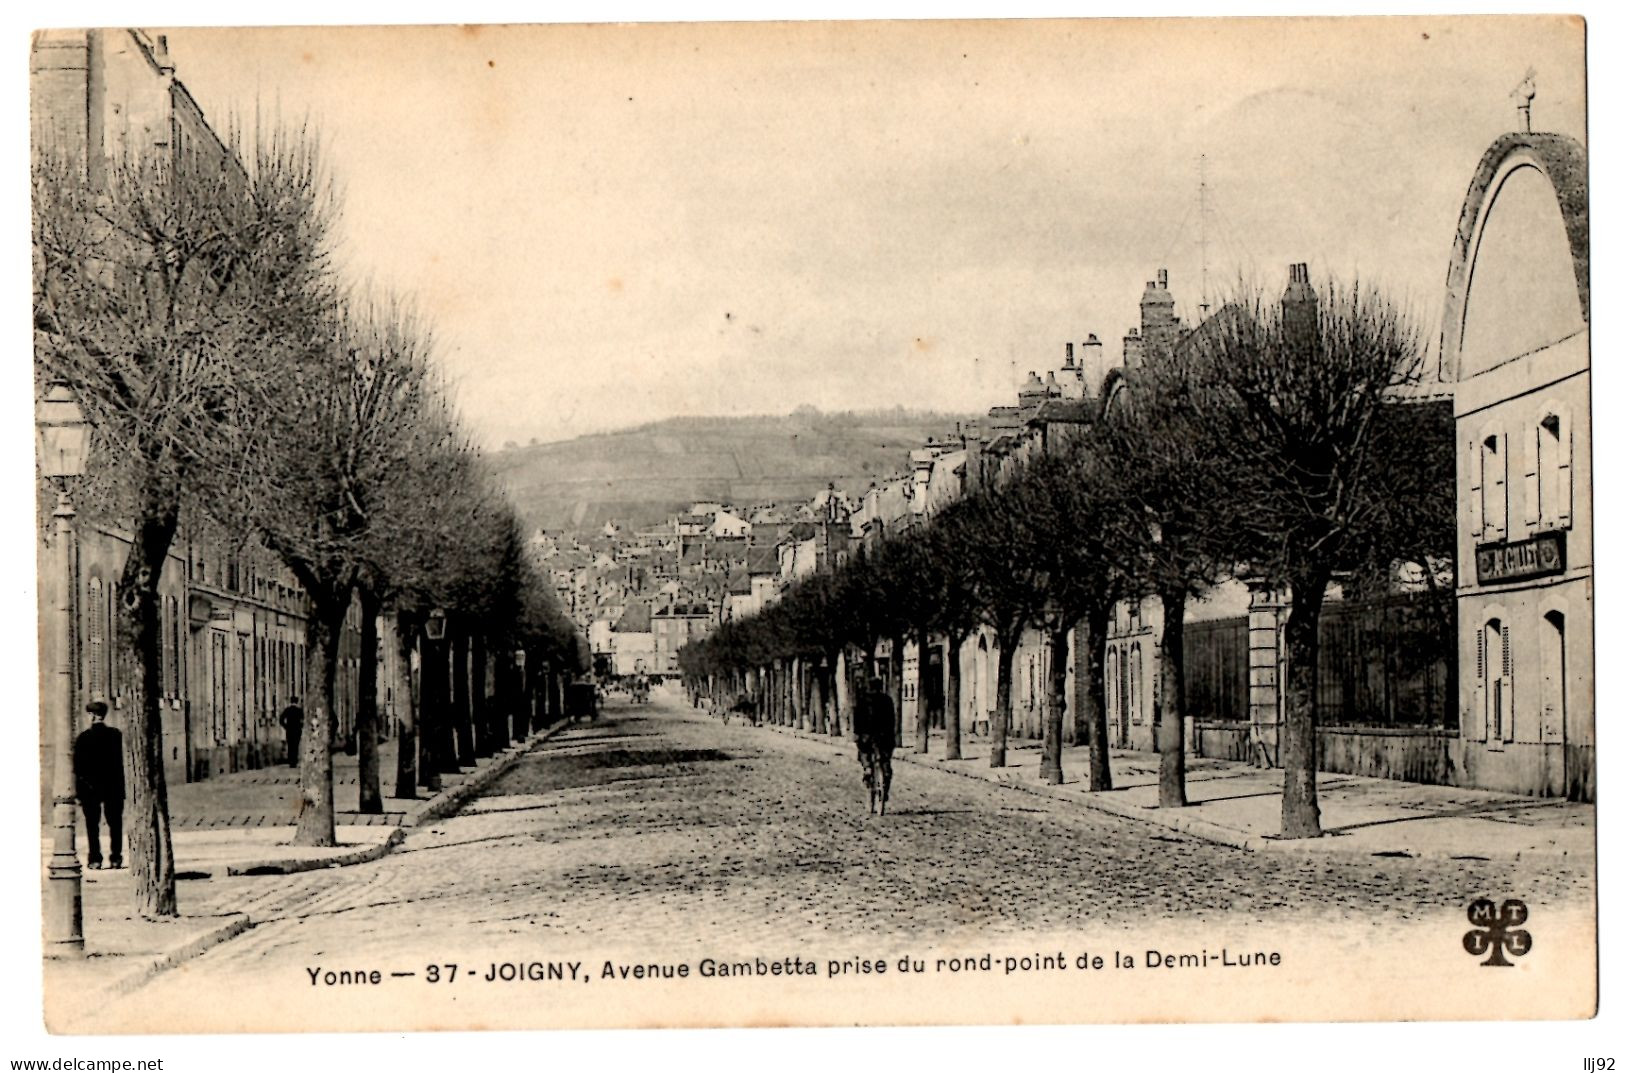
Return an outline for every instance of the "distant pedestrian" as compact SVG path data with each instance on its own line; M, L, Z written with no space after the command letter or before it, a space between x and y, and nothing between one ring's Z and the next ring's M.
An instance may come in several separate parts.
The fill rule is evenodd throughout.
M287 745L287 762L290 767L298 767L300 762L300 751L305 715L299 703L299 697L291 697L288 706L282 710L279 720L285 733Z
M895 708L879 677L870 679L866 692L859 696L854 715L853 731L863 772L863 782L869 793L870 811L885 814L892 774L892 756L896 746Z
M108 829L108 858L111 868L123 868L123 838L122 815L125 792L124 760L121 731L104 723L109 709L105 702L96 699L85 706L92 723L76 737L73 749L76 794L81 804L86 824L89 868L101 869L103 860L100 843L101 819L105 816Z

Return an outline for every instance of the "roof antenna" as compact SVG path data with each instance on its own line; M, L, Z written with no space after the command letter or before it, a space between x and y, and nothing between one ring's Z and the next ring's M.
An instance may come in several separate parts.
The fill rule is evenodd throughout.
M1209 212L1209 204L1207 180L1207 160L1204 152L1198 158L1199 196L1199 245L1201 261L1201 299L1200 308L1203 320L1207 316L1209 308L1208 271L1209 270L1207 225Z

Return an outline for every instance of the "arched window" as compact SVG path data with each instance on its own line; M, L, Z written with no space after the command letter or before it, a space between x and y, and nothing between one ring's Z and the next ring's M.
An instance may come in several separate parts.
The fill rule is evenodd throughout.
M1478 696L1478 713L1481 720L1480 731L1473 737L1486 741L1492 749L1501 749L1505 741L1513 740L1513 654L1510 627L1499 618L1492 617L1486 621L1478 636L1478 650L1475 670Z
M1550 412L1541 420L1537 433L1538 451L1538 516L1541 529L1569 528L1572 524L1572 426L1562 413Z
M1565 616L1561 611L1553 610L1543 615L1540 648L1542 709L1541 742L1546 743L1566 743L1566 657Z
M1134 723L1144 723L1142 695L1142 657L1141 646L1135 642L1131 647L1126 689L1128 706Z

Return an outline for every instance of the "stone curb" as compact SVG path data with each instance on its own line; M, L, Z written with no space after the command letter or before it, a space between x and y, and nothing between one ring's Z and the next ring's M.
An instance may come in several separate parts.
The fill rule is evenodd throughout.
M293 858L278 858L227 865L224 874L230 876L289 874L320 869L348 866L376 860L393 850L405 835L398 826L384 841L341 855L328 857Z
M201 955L210 949L239 935L253 926L253 921L245 914L232 914L224 923L176 948L154 955L151 959L121 975L107 986L106 992L110 997L126 995L138 989L163 972Z
M405 828L443 817L509 769L523 756L570 725L567 720L562 720L521 744L508 747L484 768L475 770L463 782L429 800L414 815L410 815L382 842L336 858L277 859L228 865L225 874L238 877L254 870L257 874L282 874L353 865L378 859L389 853L405 839ZM203 954L210 949L239 935L253 926L253 921L245 914L235 914L226 923L173 949L157 955L141 966L123 974L106 989L109 996L121 996L137 990L161 973Z
M1370 856L1369 850L1340 847L1322 840L1284 840L1249 834L1196 817L1173 814L1158 815L1160 811L1122 803L1081 791L1022 780L1006 769L979 768L975 770L950 766L948 762L911 752L897 751L893 758L915 765L1005 787L1030 794L1073 803L1088 809L1173 830L1194 838L1250 852L1266 851L1311 854L1334 854L1364 858ZM847 738L835 739L790 727L767 725L768 729L786 732L795 737L817 742L851 741Z
M507 747L484 768L477 768L456 786L442 792L402 819L397 831L404 836L405 830L436 821L455 811L466 801L514 766L518 760L571 725L570 719L564 718L520 744Z
M472 771L456 786L443 790L406 815L393 832L383 841L336 856L318 857L271 857L225 865L223 875L230 876L289 874L368 863L379 859L391 852L404 840L407 830L443 818L514 766L520 758L570 725L567 720L561 720L522 743L510 746L494 756L488 764ZM198 868L199 878L213 878L220 870L208 871Z

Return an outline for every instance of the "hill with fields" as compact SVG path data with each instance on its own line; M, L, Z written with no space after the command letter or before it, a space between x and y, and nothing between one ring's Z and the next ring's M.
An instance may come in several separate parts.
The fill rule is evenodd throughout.
M508 448L489 457L528 525L549 529L592 530L611 520L623 526L649 527L698 501L713 500L740 506L768 502L791 504L808 499L832 482L843 491L858 493L875 480L906 471L908 452L932 437L947 437L970 416L895 410L827 414L805 407L789 415L718 418L674 418L638 427L559 442Z

